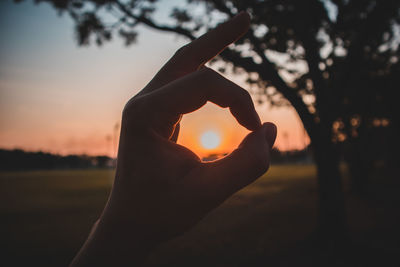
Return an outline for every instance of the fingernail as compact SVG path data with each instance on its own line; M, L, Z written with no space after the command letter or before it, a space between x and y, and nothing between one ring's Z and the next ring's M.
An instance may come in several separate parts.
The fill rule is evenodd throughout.
M264 125L266 133L266 139L271 149L273 146L276 138L277 132L277 128L274 123L268 122L266 123L264 123Z
M232 17L235 18L239 16L245 12L243 11L241 11L234 16Z
M234 19L238 17L244 15L242 14L247 14L248 17L250 15L245 11L241 11L238 13L233 17L231 18Z

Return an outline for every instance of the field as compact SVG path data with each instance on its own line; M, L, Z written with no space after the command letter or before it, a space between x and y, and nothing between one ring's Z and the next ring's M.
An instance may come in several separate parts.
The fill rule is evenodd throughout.
M316 219L316 192L315 167L311 165L282 165L271 167L270 171L253 184L237 193L210 214L188 233L159 247L150 257L147 266L327 266L330 259L320 255L310 245ZM66 266L83 243L106 201L113 179L113 170L80 170L78 171L45 171L0 173L0 191L2 200L0 204L0 238L2 266ZM356 248L352 254L352 260L338 261L333 266L375 266L384 262L386 266L399 266L393 255L400 255L399 233L398 188L387 182L377 184L366 199L346 194L350 232Z

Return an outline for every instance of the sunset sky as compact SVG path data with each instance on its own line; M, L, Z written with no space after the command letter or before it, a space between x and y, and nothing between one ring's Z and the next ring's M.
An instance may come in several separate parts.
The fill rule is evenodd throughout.
M119 123L122 109L127 100L138 92L177 49L188 41L174 35L141 28L138 43L127 47L117 38L101 47L93 45L86 47L78 47L75 40L72 20L65 14L60 16L47 4L34 5L31 0L17 5L10 0L0 2L0 148L20 148L32 151L44 151L63 154L102 154L115 155L115 126ZM178 141L202 156L212 153L220 153L229 152L237 146L247 131L237 123L228 110L220 108L212 104L208 104L200 110L183 117L181 134ZM282 150L303 148L308 141L299 119L294 110L290 108L271 109L267 104L256 106L262 120L275 122L278 127L277 147ZM213 150L207 150L201 146L200 137L207 130L217 131L221 138L221 145ZM161 4L160 15L167 17L168 8L167 4ZM227 77L245 87L238 77ZM169 4L181 1L168 1Z

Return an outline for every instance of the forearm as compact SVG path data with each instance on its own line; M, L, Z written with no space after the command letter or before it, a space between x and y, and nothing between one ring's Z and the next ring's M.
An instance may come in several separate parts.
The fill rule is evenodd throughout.
M150 238L146 238L142 233L135 233L131 230L135 227L131 227L101 218L95 224L92 229L88 238L70 265L74 266L138 266L144 261L151 250L156 245L154 242L150 242Z

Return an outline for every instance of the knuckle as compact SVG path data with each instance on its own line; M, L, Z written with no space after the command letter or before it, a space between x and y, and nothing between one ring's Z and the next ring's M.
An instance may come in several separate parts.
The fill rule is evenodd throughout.
M202 78L212 76L216 74L212 69L207 67L204 67L198 70L198 71L200 75Z
M141 116L141 114L143 114L145 104L144 101L143 97L138 97L134 96L136 97L131 98L125 105L122 112L122 119L123 121L140 120Z
M244 107L248 108L251 107L252 100L250 94L245 90L240 88L234 95L235 96L232 101L231 106L236 109L236 110L241 109Z
M242 100L248 102L252 102L252 99L250 94L247 90L243 89L241 89L240 92L240 96Z
M185 44L187 45L184 45L177 50L176 51L174 55L175 56L179 56L183 54L184 54L184 52L188 49L189 45L190 44Z
M202 84L200 83L204 83L204 81L209 81L213 80L213 75L214 77L215 73L212 69L205 67L200 69L195 73L194 77L195 83ZM211 93L212 87L210 86L205 86L204 88L204 92L207 96L208 95Z
M218 75L215 71L207 67L206 67L199 69L197 72L197 78L199 81L197 82L201 82L209 80L218 81L217 79L220 78L216 75Z

